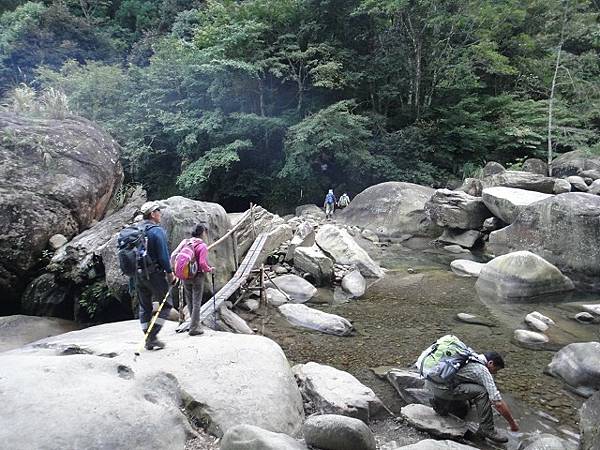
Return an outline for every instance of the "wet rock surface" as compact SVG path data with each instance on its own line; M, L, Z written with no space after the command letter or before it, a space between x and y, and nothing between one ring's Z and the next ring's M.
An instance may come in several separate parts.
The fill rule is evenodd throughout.
M465 422L452 416L441 417L431 407L419 404L411 404L401 408L401 414L411 425L420 430L425 431L438 438L448 438L455 439L462 438L465 434L468 428Z
M299 326L329 334L340 336L347 336L351 334L353 330L352 324L346 319L340 316L314 309L302 304L295 304L287 303L278 307L279 312L293 325Z
M556 353L547 368L547 372L562 379L579 393L583 395L588 396L592 394L594 390L600 390L600 342L586 342L569 344Z
M280 450L284 449L288 450L307 450L307 446L286 434L273 432L259 427L245 424L230 428L224 435L221 441L220 446L221 450Z
M327 414L308 417L303 426L303 433L306 443L317 448L331 450L376 450L376 444L375 437L367 425L361 420L341 415Z

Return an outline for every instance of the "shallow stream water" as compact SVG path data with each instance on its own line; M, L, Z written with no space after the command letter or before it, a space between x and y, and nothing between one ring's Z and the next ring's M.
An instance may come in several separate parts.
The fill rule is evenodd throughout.
M458 277L449 270L449 262L464 256L451 255L432 246L427 239L413 239L404 243L376 245L360 240L371 256L388 270L385 277L371 285L363 298L339 304L331 289L321 289L313 307L348 318L356 328L356 333L349 337L339 337L294 327L273 309L254 318L251 323L263 334L279 342L291 363L318 362L348 371L373 389L391 411L398 414L403 403L389 383L376 377L372 369L380 366L409 367L423 350L443 334L453 333L477 351L496 350L504 356L507 366L495 378L501 392L510 405L524 433L539 431L574 440L578 432L578 410L584 400L566 389L562 382L543 373L555 350L568 343L599 340L600 326L579 324L572 319L573 314L582 310L577 305L584 303L600 303L600 297L578 294L562 301L542 299L526 304L507 304L491 300L481 301L475 289L475 279ZM551 341L546 350L531 350L520 347L511 340L515 328L528 329L523 322L524 315L536 310L558 322L555 331L549 333ZM414 442L425 437L409 430L399 422L390 420L374 425L380 444L392 440L403 443ZM455 317L460 311L489 319L495 326L491 327L460 322ZM517 448L520 435L513 435L507 448ZM506 423L499 417L496 424L506 429Z

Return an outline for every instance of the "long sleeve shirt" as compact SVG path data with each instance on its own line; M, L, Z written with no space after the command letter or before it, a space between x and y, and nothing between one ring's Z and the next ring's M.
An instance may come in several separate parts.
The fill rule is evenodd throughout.
M150 257L159 267L161 269L167 273L172 273L172 268L169 256L167 237L164 229L153 222L147 220L143 225L156 225L148 227L146 234L148 239L147 250Z
M172 253L171 256L171 261L174 261L175 257L180 251L183 246L189 244L187 243L192 243L197 261L199 272L211 272L212 268L209 264L207 259L208 257L208 249L206 244L199 238L192 238L188 239L184 239Z

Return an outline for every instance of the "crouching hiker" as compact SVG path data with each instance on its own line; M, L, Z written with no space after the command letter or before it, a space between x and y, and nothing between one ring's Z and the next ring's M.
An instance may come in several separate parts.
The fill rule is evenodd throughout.
M202 224L197 224L191 234L191 238L183 240L173 252L171 255L171 260L174 266L175 274L183 283L184 300L187 304L191 319L190 324L189 335L192 336L204 334L199 319L204 287L205 273L211 272L215 269L209 265L207 260L208 252L208 248L204 241L206 239L207 227Z
M476 353L453 335L446 335L439 339L421 354L417 362L422 377L426 378L426 386L431 390L433 397L431 404L435 411L442 416L452 413L462 418L466 416L470 403L475 406L479 419L479 428L475 436L486 439L496 443L504 443L508 441L507 437L500 434L495 428L493 418L492 405L505 419L509 423L511 431L518 431L519 427L512 415L507 404L503 401L492 376L505 367L504 361L499 353L492 351L481 354Z
M124 274L129 276L133 283L139 301L139 317L142 331L146 336L145 349L150 350L155 348L162 349L166 345L156 338L169 314L172 304L169 285L175 281L169 258L167 239L164 229L160 227L161 213L159 204L155 202L147 202L139 209L143 216L143 222L123 229L119 234L117 243L120 267ZM164 303L159 315L150 331L148 331L152 317L153 305L153 300Z

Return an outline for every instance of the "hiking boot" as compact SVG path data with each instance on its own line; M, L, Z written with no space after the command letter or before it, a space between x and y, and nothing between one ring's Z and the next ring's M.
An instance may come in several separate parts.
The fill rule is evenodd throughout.
M442 402L434 398L433 398L429 400L429 402L432 407L437 414L444 417L449 415L449 409L445 402Z
M478 431L477 434L480 437L488 440L494 443L501 444L507 443L509 438L505 436L500 434L495 430L490 432L486 432Z
M195 329L190 329L188 334L191 336L195 336L204 334L204 331L200 328L193 328Z
M146 350L162 349L165 348L165 343L156 338L153 339L147 341L145 345Z

